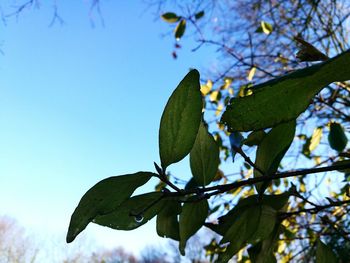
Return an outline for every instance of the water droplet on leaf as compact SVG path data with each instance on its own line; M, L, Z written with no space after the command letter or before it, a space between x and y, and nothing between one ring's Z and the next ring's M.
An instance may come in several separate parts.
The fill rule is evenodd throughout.
M138 214L140 215L137 215L134 217L136 222L139 223L141 223L143 220L144 219L142 214Z

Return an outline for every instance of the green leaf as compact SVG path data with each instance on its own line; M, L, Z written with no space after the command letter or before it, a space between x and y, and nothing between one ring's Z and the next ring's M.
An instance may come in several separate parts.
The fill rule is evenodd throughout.
M332 122L330 125L330 131L328 136L328 140L331 147L333 149L339 152L342 152L345 148L347 144L348 140L340 123Z
M110 213L117 207L131 196L135 189L145 184L152 176L157 176L153 173L149 172L137 172L139 173L118 176L110 177L99 182L87 191L81 199L78 205L72 215L66 239L68 243L72 242L80 232L84 230L89 223L98 216Z
M203 17L205 13L204 10L201 11L195 14L195 19L198 20Z
M253 243L257 241L266 239L272 232L276 224L277 220L277 211L270 206L266 205L261 205L260 208L259 222L257 226L253 226L257 228L252 237L251 237L246 241L250 242L254 242Z
M249 256L252 263L275 263L277 262L273 252L276 246L281 229L281 225L277 224L276 224L273 230L269 236L269 237L262 241L254 245L248 249Z
M181 39L181 38L184 34L186 27L186 20L184 19L182 19L177 25L174 31L175 35L175 39L177 40Z
M219 156L219 148L216 143L213 137L207 130L207 129L203 123L201 123L197 135L196 140L190 153L190 166L192 174L195 179L197 183L204 186L212 182L217 172L220 161Z
M296 124L295 120L287 123L281 124L271 129L269 133L265 136L261 143L258 145L255 162L256 166L260 168L266 175L274 174L276 172L281 161L291 144L294 138ZM266 187L266 183L260 183L256 185L258 192L263 192ZM254 177L263 176L260 172L254 169Z
M161 211L157 216L156 229L157 227L157 234L161 237L166 237L171 238L175 240L180 240L179 229L178 214L182 213L181 212L181 204L177 201L171 200L167 200L165 204L163 209Z
M334 253L330 247L326 245L320 240L317 241L316 258L316 263L337 263L338 261L335 254Z
M243 97L232 98L230 103L223 115L221 121L228 126L230 131L243 131L258 130L275 126L281 123L296 119L302 112L306 110L311 100L322 88L335 81L344 81L350 79L350 67L347 66L350 59L350 50L343 53L325 62L309 67L302 69L251 88L254 94Z
M249 207L255 207L261 205L268 206L272 208L276 211L282 211L286 205L290 196L289 192L277 195L262 195L262 199L259 198L259 195L253 195L246 198L240 200L234 208L230 210L227 214L223 216L218 219L219 223L217 224L206 224L206 226L212 230L220 235L224 236L225 234L231 226L234 221L238 218L241 212Z
M201 119L202 103L202 97L200 92L199 73L197 70L191 70L180 83L170 97L164 110L161 120L159 134L159 145L161 164L164 170L171 164L179 161L185 157L189 153L192 148L196 138Z
M263 32L267 35L271 33L273 30L273 28L271 24L264 21L261 21L261 28Z
M175 23L179 21L182 18L178 16L174 13L172 12L169 12L162 14L161 17L163 20L169 23Z
M266 135L266 133L262 130L258 130L260 131L255 131L251 132L248 136L242 143L248 146L252 146L260 144L263 139Z
M246 245L247 241L254 233L259 222L260 208L255 206L250 206L244 209L240 210L236 217L231 226L225 234L223 238L220 243L222 244L230 242L224 253L220 254L219 257L218 262L226 262L230 260L238 251Z
M273 231L275 227L277 220L277 212L271 207L264 205L254 204L256 205L247 206L238 210L236 215L231 222L231 227L227 231L221 241L221 245L227 242L230 242L224 253L219 256L218 262L226 262L230 259L242 248L249 242L254 242L263 240L269 237Z
M179 221L180 239L179 248L182 255L185 255L185 250L186 244L188 239L198 231L203 225L208 214L209 210L209 206L207 201L208 200L204 199L198 202L188 203L184 203L180 216Z
M150 193L139 195L132 197L124 202L113 211L110 213L98 216L92 221L95 223L104 226L119 230L131 230L137 228L142 225L146 223L160 212L164 205L164 201L160 199L164 194L160 192L153 192Z

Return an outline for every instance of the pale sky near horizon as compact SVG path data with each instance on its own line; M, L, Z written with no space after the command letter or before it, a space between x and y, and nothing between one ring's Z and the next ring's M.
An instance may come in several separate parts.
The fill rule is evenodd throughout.
M212 54L202 52L190 53L195 44L189 40L184 40L187 47L179 51L179 60L172 60L173 38L161 36L170 30L163 21L155 21L155 16L142 1L105 1L101 9L106 26L101 26L97 16L95 28L91 26L88 15L88 5L82 1L74 1L70 3L58 2L59 12L65 21L64 25L48 26L52 16L51 5L43 5L40 9L25 12L16 19L10 19L7 25L1 25L1 48L4 53L0 58L0 117L2 121L0 132L0 214L12 216L28 229L41 234L57 233L65 235L71 214L84 193L99 180L110 176L145 171L154 171L153 161L158 161L158 127L161 114L169 95L190 68L201 68L211 61ZM100 243L113 247L121 245L132 251L138 251L147 244L159 242L155 229L156 224L152 223L130 232L118 231L90 225L83 235L96 239ZM185 164L177 166L181 174L189 164L185 160ZM146 190L152 189L154 182Z

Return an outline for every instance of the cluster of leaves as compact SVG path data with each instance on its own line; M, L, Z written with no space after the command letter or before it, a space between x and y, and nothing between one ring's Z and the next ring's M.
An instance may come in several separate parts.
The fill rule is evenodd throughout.
M211 242L207 249L212 259L225 263L249 244L248 254L251 262L276 262L275 252L278 247L280 234L289 231L286 220L302 212L316 213L325 209L350 203L349 199L330 201L326 206L316 205L308 210L298 211L289 211L290 196L302 197L294 186L280 194L265 194L266 190L273 180L323 171L300 171L292 173L278 173L277 169L295 137L296 118L307 108L311 100L322 88L335 81L345 81L350 79L350 71L347 65L350 60L350 50L330 60L292 73L251 88L249 95L231 99L222 117L222 121L230 134L234 134L236 138L232 148L244 157L254 169L254 178L239 181L229 184L220 184L216 179L220 162L219 144L209 132L203 116L204 102L197 70L191 70L180 83L167 102L161 119L159 131L159 143L160 165L155 163L156 172L140 172L133 174L112 177L102 180L90 189L82 198L72 216L67 236L67 242L72 242L75 238L90 222L120 230L132 230L146 223L153 217L157 217L157 231L158 235L179 241L179 250L184 255L187 240L204 225L223 237L219 243ZM235 206L224 215L218 218L218 224L206 221L210 215L215 215L215 208L208 203L209 199L245 186L255 186L257 193L241 199ZM167 172L169 166L184 159L189 153L192 178L184 189L180 188L169 179ZM342 152L346 146L347 138L338 123L332 123L329 135L331 147ZM334 262L336 257L330 248L321 241L315 234L313 238L317 243L316 258L317 262ZM158 177L166 186L158 191L132 196L135 190L146 183L152 177ZM254 164L244 153L241 147L243 143L252 147L257 145L256 158ZM343 169L350 166L348 162L335 165L332 169ZM252 131L244 141L241 131ZM315 139L309 142L310 148Z

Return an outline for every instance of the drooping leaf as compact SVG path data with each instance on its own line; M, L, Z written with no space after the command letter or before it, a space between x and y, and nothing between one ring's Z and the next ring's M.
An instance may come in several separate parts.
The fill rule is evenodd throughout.
M277 211L270 206L266 205L261 205L260 208L261 208L259 218L259 222L254 233L253 234L247 241L249 242L253 242L253 243L257 241L266 239L272 232L275 227L277 220Z
M174 13L172 12L167 12L163 14L162 13L161 17L163 20L169 23L175 23L177 22L182 18L180 17Z
M164 194L160 192L152 192L145 194L139 195L132 197L125 201L113 211L109 213L97 217L92 221L95 223L104 226L119 230L131 230L137 228L142 225L146 223L160 212L164 205L164 201L160 199Z
M270 175L275 173L282 159L287 151L293 140L295 132L296 122L291 120L290 122L281 124L271 129L267 134L262 141L258 146L256 156L255 165L263 171L265 175ZM256 185L258 192L264 191L267 184L261 183ZM254 169L254 176L256 177L263 176L258 170Z
M161 164L164 170L171 164L179 161L185 157L189 153L192 148L196 138L201 119L202 103L202 97L200 92L199 73L197 70L191 70L184 78L177 87L169 99L163 113L161 120L159 134L159 145Z
M302 69L251 88L254 94L243 97L232 98L231 101L223 115L221 121L228 126L229 130L234 131L243 131L258 130L275 126L281 123L296 119L302 112L306 110L311 100L322 88L335 81L344 81L350 79L350 67L347 67L350 59L350 51L347 51L325 62L309 67Z
M347 144L348 140L341 125L341 124L335 122L331 122L330 127L330 131L328 136L328 140L331 147L333 149L339 152L342 152L345 148Z
M231 226L225 234L221 241L221 245L225 243L230 242L224 253L220 254L218 262L227 262L242 248L246 245L248 239L255 233L256 227L259 222L260 208L253 206L249 206L239 211L236 217Z
M320 240L317 241L316 258L316 263L337 263L338 261L335 254L334 253L330 247L326 245Z
M231 148L232 161L234 162L234 160L236 153L237 153L236 148L240 148L242 146L244 138L241 134L240 132L232 132L229 136L229 137Z
M185 250L186 244L188 239L198 231L203 225L208 214L209 210L209 206L207 201L208 200L204 199L198 202L184 203L181 214L179 219L180 239L179 248L182 255L185 255Z
M166 237L171 238L175 240L180 240L179 229L178 215L181 213L181 205L178 201L172 200L167 200L165 204L163 209L161 211L157 216L157 223L156 221L157 229L157 234L162 237Z
M253 195L246 198L240 200L234 208L230 210L227 214L223 216L218 219L219 223L217 224L211 224L207 223L206 226L218 234L223 236L228 230L231 226L234 221L238 218L242 210L246 210L249 207L253 206L255 207L261 205L268 206L272 208L276 211L283 211L283 209L286 205L290 196L289 192L277 195L262 195L262 197L260 200L259 195Z
M221 242L223 244L227 242L230 242L224 253L219 256L219 262L227 262L231 258L242 248L248 243L255 243L264 240L270 236L274 229L277 221L277 212L272 207L265 205L258 204L248 205L237 210L235 217L232 219L230 228L226 232Z
M266 135L266 133L262 130L258 130L260 131L254 131L250 133L246 139L244 139L243 144L247 145L248 146L252 146L260 144L263 139Z
M157 176L153 173L149 172L137 172L139 173L118 176L110 177L99 182L87 191L81 199L78 205L72 215L66 239L68 243L72 242L79 233L84 230L89 223L98 216L110 213L122 203L129 198L136 189L146 183L152 176Z
M203 17L205 13L204 10L201 11L195 14L195 19L198 20Z
M271 233L268 238L254 245L248 249L249 256L252 263L276 263L277 261L273 253L281 230L281 226L278 224L276 224L273 231Z
M177 40L182 39L180 38L184 35L186 27L186 21L185 19L181 19L177 26L176 27L174 32L175 34L175 39Z
M220 162L219 155L219 148L211 134L207 130L207 129L203 123L201 123L197 135L196 140L190 153L190 166L192 174L195 179L197 183L204 186L212 182L216 174Z

